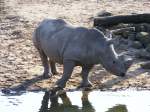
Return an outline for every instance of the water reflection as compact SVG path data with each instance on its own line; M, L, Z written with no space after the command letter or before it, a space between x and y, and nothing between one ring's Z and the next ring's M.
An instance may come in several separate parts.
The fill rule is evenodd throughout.
M45 92L44 96L43 97L42 104L39 112L95 112L95 110L89 101L88 98L89 91L83 91L82 94L82 107L80 108L79 106L75 105L73 105L70 99L67 95L66 92L63 93L59 95L55 95L51 96L49 92ZM59 97L62 101L62 103L60 103L59 104L58 99ZM50 107L48 107L49 100L50 98L51 105L50 103Z
M36 92L27 92L20 94L4 94L0 92L0 112L11 112L12 110L15 112L20 112L20 110L22 110L21 112L150 112L150 100L149 102L150 96L150 91L135 91L128 90L124 91L118 91L114 92L108 91L76 91L64 93L65 92L60 92L61 94L56 93L56 94L52 96L49 92L42 92L44 91Z
M96 111L89 100L88 96L89 96L90 91L82 91L82 98L81 96L82 107L80 107L77 105L73 105L69 97L68 97L66 92L64 92L58 95L54 94L56 95L51 96L49 92L45 92L44 96L43 97L41 108L40 107L39 112L96 112ZM117 105L113 107L108 109L106 112L128 112L127 107L126 109L126 105ZM59 103L58 99L60 98L62 101L62 103ZM49 100L50 102L50 107L49 104ZM96 102L96 99L95 100Z
M105 112L128 112L127 107L126 109L126 105L120 105L122 104L115 106L109 109L107 109L109 110Z

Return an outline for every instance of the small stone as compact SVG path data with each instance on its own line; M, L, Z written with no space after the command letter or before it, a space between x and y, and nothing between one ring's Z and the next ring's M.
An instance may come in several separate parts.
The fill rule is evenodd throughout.
M131 45L131 47L138 49L144 48L143 47L143 45L138 41L133 41Z
M150 34L147 32L140 32L136 34L136 39L140 41L145 47L150 43Z
M16 30L12 32L12 35L19 35L21 32L21 30Z
M13 79L9 78L11 79L6 79L6 81L10 81L10 82L15 80Z

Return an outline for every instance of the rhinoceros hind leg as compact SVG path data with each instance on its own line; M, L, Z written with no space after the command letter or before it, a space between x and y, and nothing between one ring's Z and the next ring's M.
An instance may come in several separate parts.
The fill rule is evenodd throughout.
M49 60L50 66L51 68L51 72L53 75L58 74L56 67L55 62Z
M41 59L42 63L44 68L43 77L44 78L46 79L51 77L52 75L52 74L49 70L48 58L45 54L41 49L38 49Z

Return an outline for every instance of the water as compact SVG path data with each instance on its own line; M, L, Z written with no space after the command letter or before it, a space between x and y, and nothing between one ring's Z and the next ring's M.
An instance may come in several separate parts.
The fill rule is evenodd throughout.
M28 92L18 95L5 95L1 93L0 94L0 112L9 112L13 111L14 112L150 112L150 91L131 91L127 90L125 91L112 92L108 91L97 91L87 92L83 91L69 92L63 94L57 97L53 97L49 99L49 94L44 92Z

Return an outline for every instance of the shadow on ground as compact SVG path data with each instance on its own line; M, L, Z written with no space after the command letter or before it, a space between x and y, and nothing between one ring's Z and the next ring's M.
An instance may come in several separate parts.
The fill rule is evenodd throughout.
M141 68L138 68L133 71L131 71L124 77L118 77L106 80L107 81L98 85L95 85L98 87L92 87L91 90L94 89L100 89L104 90L102 89L108 90L112 88L113 86L118 84L126 80L129 80L131 78L136 78L138 76L147 72L150 72L146 70ZM20 84L15 86L13 86L9 88L4 88L2 91L3 93L8 94L12 91L18 92L23 91L29 90L28 89L28 88L37 82L42 81L40 80L44 80L43 76L41 75L39 76L37 76L31 79L26 80ZM41 87L37 88L34 88L34 86L32 90L29 91L35 91L44 90L46 89ZM99 78L94 80L98 80L101 81L100 78L101 80L104 76L105 78L105 75L103 75ZM118 86L122 89L127 89L123 87L125 86L124 85L120 86ZM98 76L100 74L94 74ZM74 89L72 90L76 90L78 89ZM71 89L73 88L68 88ZM81 87L80 89L82 89Z
M15 86L9 87L11 88L6 88L2 89L2 92L6 94L11 92L12 91L18 92L22 91L26 91L28 88L30 86L39 81L44 80L43 76L41 75L39 76L37 76L31 79L26 80L20 84ZM40 90L42 90L41 87Z
M138 76L147 72L148 72L150 71L145 69L139 68L138 68L133 71L131 71L128 73L127 74L125 77L117 77L113 79L109 80L108 80L103 84L102 85L100 88L108 88L108 89L113 87L115 85L123 81L128 80L131 78L134 78ZM122 89L123 89L123 88L122 87Z

